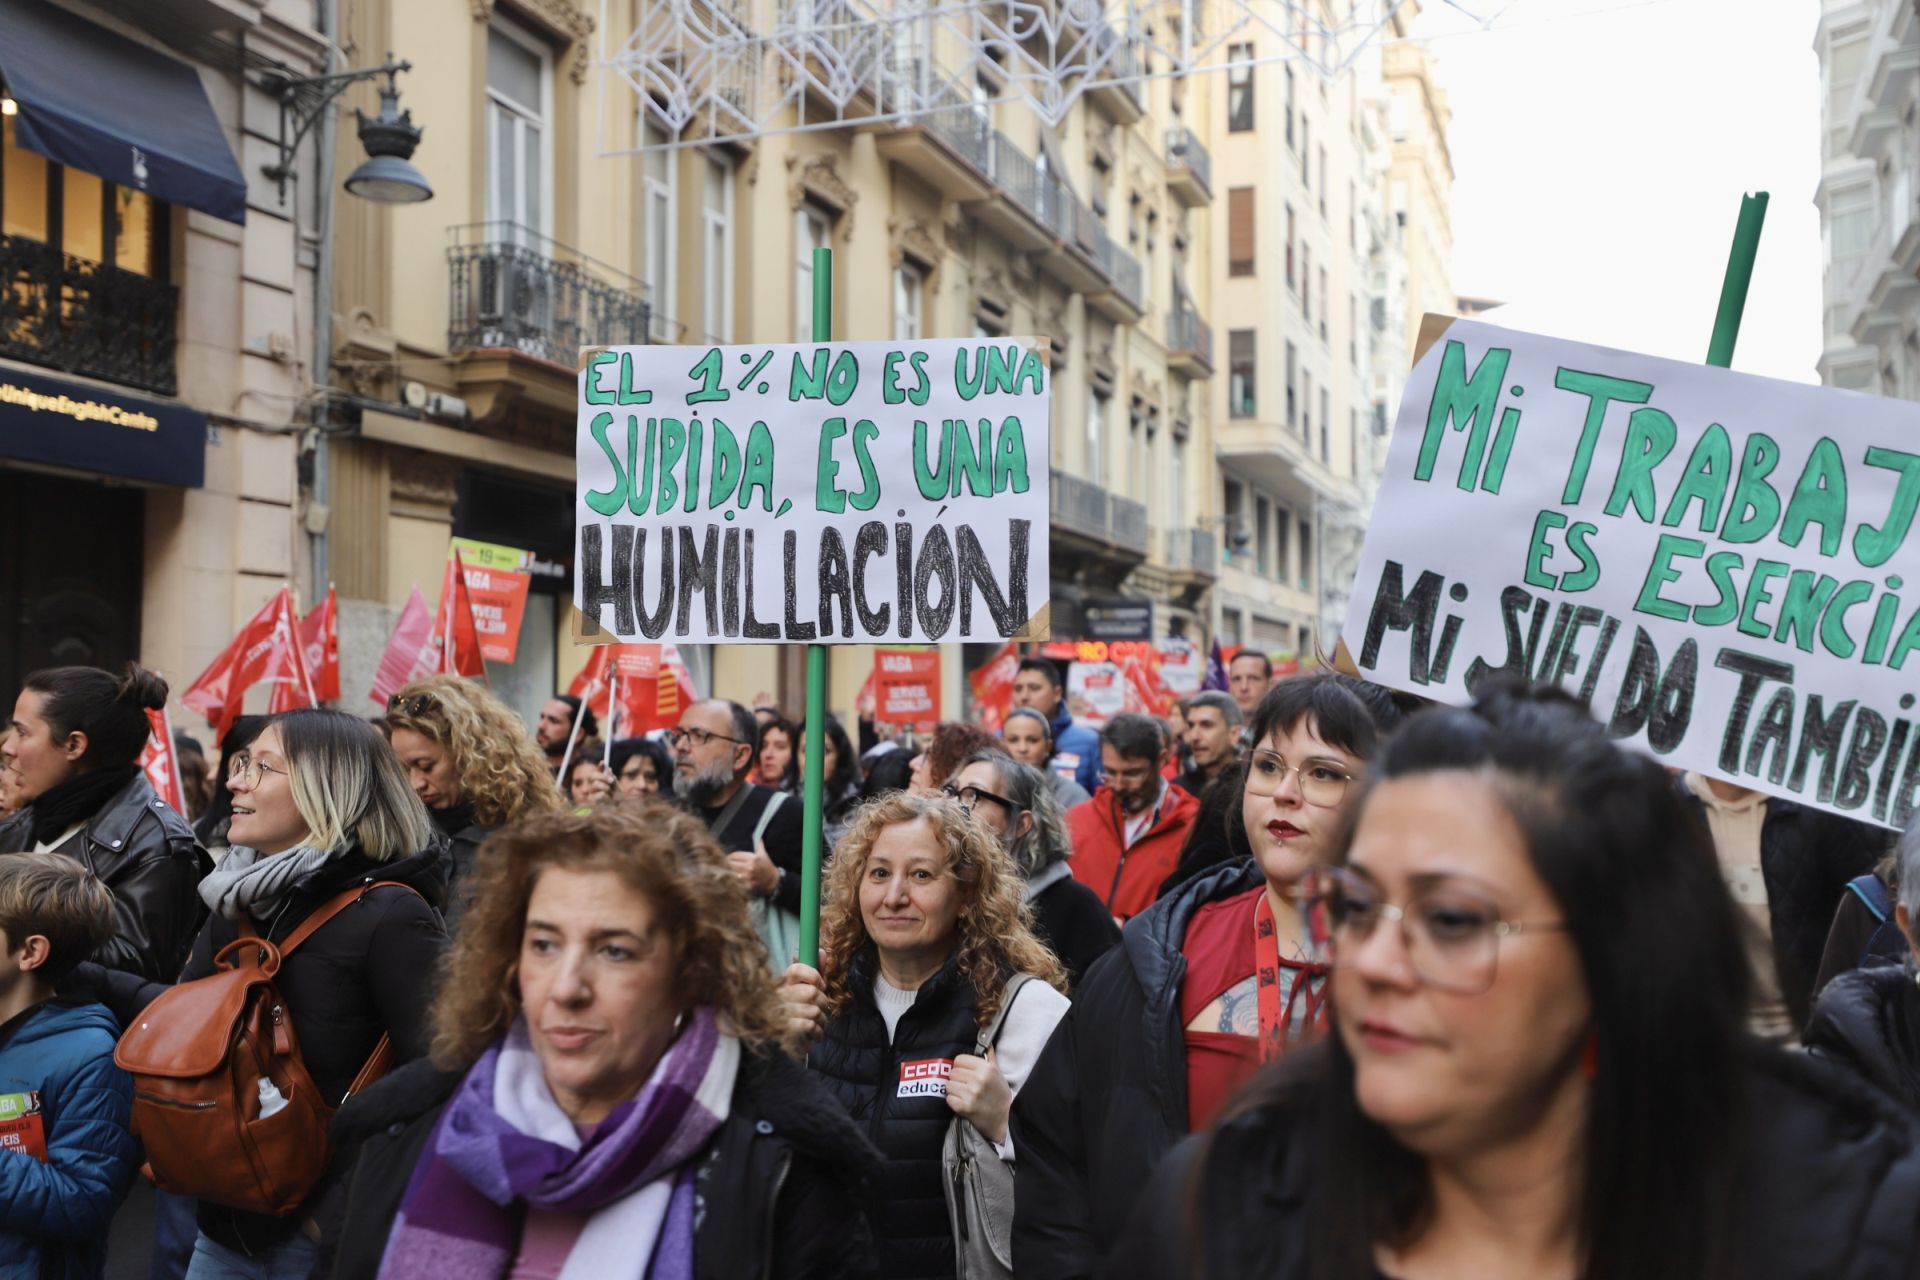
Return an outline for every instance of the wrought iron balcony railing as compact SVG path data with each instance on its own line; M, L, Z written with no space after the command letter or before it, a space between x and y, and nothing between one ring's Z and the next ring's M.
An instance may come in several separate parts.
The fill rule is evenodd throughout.
M495 348L514 349L544 360L571 366L585 345L635 345L649 342L650 308L644 285L635 279L515 223L495 222L453 228L449 258L450 274L449 351L458 352Z
M1166 561L1169 567L1177 571L1198 573L1217 577L1219 569L1219 554L1216 536L1209 530L1195 527L1172 528L1166 531Z
M1214 368L1211 328L1191 306L1182 306L1172 310L1168 315L1167 348L1173 352L1189 352L1209 369Z
M1167 158L1170 165L1183 165L1191 171L1201 187L1211 194L1211 171L1209 151L1192 130L1184 126L1174 126L1169 128L1167 136Z
M1002 132L995 130L992 137L989 177L1018 205L1042 225L1047 225L1045 190L1047 176L1024 151Z
M0 356L168 395L177 393L175 356L178 289L171 284L64 253L43 242L22 237L0 236Z
M1143 299L1143 271L1139 263L1130 253L1111 238L1103 225L1096 225L1095 261L1103 272L1114 282L1117 291L1137 306Z
M1052 485L1051 506L1053 523L1103 542L1108 538L1109 518L1109 494L1099 486L1073 475L1055 469L1051 474Z
M1148 513L1145 504L1113 494L1110 499L1111 507L1111 540L1123 547L1145 555L1148 544Z

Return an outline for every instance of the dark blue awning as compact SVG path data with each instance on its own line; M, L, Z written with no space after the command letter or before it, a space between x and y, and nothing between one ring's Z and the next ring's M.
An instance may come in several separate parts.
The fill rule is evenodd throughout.
M18 106L14 134L20 145L58 163L234 223L245 222L246 184L195 69L42 0L0 0L0 73Z

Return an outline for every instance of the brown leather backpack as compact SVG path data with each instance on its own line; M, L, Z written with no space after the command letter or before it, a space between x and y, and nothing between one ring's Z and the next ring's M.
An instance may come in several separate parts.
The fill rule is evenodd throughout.
M379 882L345 891L320 906L277 947L241 921L241 935L216 954L214 975L174 986L149 1004L118 1041L114 1062L133 1077L132 1129L145 1147L155 1184L161 1189L260 1214L283 1216L297 1209L326 1170L331 1155L327 1128L333 1113L305 1068L288 1009L273 981L286 957L333 917L378 887L412 888L397 882ZM385 1074L393 1064L390 1038L384 1034L349 1090L349 1097ZM263 1078L286 1100L268 1115L261 1115Z

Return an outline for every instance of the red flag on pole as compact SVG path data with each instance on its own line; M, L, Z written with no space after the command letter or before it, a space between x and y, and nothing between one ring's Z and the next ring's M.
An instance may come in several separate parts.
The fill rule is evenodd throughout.
M182 695L182 703L204 714L218 735L223 737L241 712L247 690L261 681L292 685L296 705L315 705L313 689L298 636L298 625L289 588L283 587L241 630L237 636Z
M384 709L393 694L416 677L434 674L439 668L440 651L433 632L434 619L417 584L403 609L378 666L369 697Z
M178 770L178 760L168 718L164 709L148 708L147 713L150 725L150 739L138 762L158 796L181 815L188 817L182 782Z
M668 644L614 644L596 646L586 665L569 685L569 693L582 701L607 728L610 739L616 727L620 737L638 736L653 730L677 725L682 709L694 700L692 679L675 646ZM613 707L615 687L620 701L617 710Z
M477 677L486 682L485 664L461 554L456 550L447 565L433 628L433 638L439 649L438 673Z
M337 700L341 697L336 593L330 584L326 597L300 621L298 630L303 655L311 680L314 696L319 701ZM300 700L301 694L291 683L276 684L270 710L276 713L307 704Z

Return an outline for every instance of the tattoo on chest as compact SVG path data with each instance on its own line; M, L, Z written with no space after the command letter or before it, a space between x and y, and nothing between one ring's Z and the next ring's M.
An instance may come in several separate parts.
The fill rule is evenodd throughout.
M1259 1021L1257 983L1255 977L1250 976L1237 983L1219 998L1220 1015L1218 1029L1220 1033L1241 1035L1250 1037L1259 1035Z

